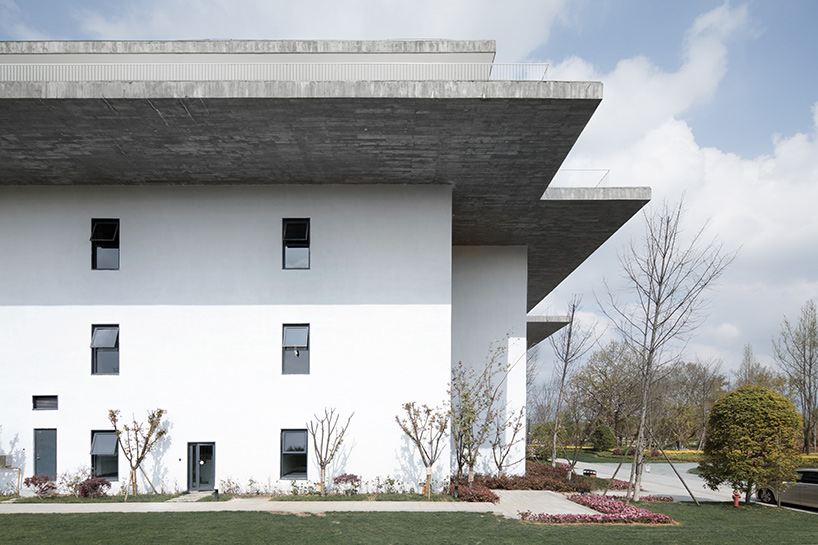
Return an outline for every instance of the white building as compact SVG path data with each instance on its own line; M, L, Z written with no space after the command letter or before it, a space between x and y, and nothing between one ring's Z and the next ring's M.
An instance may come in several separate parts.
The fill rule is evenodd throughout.
M525 405L525 350L555 330L562 322L526 314L650 198L647 188L545 189L602 98L600 82L523 81L535 67L493 66L494 42L433 40L360 42L262 41L144 42L3 42L0 47L0 453L25 475L63 473L91 465L96 473L127 483L128 465L110 437L109 408L143 421L149 409L166 408L169 432L143 466L154 484L165 489L211 489L230 479L246 487L251 479L264 489L288 489L291 480L318 480L305 423L328 406L353 417L344 446L329 474L354 473L366 480L391 477L413 486L425 476L417 454L394 420L403 402L439 404L445 399L453 362L482 366L493 341L506 347L510 370L504 400L510 409ZM448 454L436 467L435 478L441 483L450 473ZM0 469L0 486L16 485L16 471ZM524 451L520 445L509 459L520 460Z

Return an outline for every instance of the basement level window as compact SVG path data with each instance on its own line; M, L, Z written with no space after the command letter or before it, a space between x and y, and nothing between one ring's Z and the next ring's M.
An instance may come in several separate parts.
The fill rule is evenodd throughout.
M119 219L92 219L91 233L92 257L92 270L119 270Z
M58 396L54 395L36 395L32 396L33 410L58 410Z
M92 374L119 374L119 325L92 325L92 339L91 343L92 355Z
M296 430L282 430L281 435L281 479L307 479L307 430L303 429Z
M310 370L309 363L309 324L301 324L299 325L283 325L283 332L282 355L282 374L309 374Z
M118 480L118 439L115 431L92 431L91 453L91 462L94 478L105 478L111 481Z
M307 218L291 219L283 219L283 269L310 269L310 219Z

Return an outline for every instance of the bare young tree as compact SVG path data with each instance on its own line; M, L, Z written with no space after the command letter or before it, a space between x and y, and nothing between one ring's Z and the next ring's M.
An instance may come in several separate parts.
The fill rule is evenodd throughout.
M426 483L425 488L427 497L431 498L432 474L433 465L439 458L443 450L444 440L448 436L449 411L447 407L439 408L440 407L431 408L424 404L419 406L412 402L403 404L402 407L406 414L404 418L396 416L396 421L402 430L416 446L426 469Z
M552 466L556 467L558 437L560 426L560 410L564 394L565 384L571 367L593 347L595 341L592 329L586 329L579 324L576 319L576 313L580 309L581 297L574 294L568 308L569 323L548 339L555 353L559 380L558 392L555 410L551 460Z
M697 426L700 432L697 451L702 449L706 436L706 424L709 413L713 406L724 393L728 383L727 378L721 371L721 360L715 359L698 359L688 367L691 377L690 387L693 393L692 398L698 417Z
M502 477L506 468L514 465L524 460L521 459L508 463L508 458L514 446L525 439L524 426L525 428L525 408L524 406L518 411L511 411L504 417L498 412L492 424L493 431L490 441L492 449L493 460L497 469L498 476Z
M343 441L347 429L354 413L352 413L344 424L339 427L340 417L334 408L325 408L323 416L314 415L315 420L308 422L307 427L313 441L313 451L320 470L320 480L319 485L322 497L326 495L326 469L337 453Z
M124 423L120 425L120 410L109 410L109 419L116 433L119 445L130 466L129 482L134 495L138 495L137 476L137 470L141 470L144 477L155 493L155 489L145 473L141 468L142 463L147 455L158 441L167 434L167 430L161 426L162 417L166 414L166 410L158 408L148 413L147 424L140 423L134 419L130 424Z
M505 346L492 346L485 364L479 371L460 362L452 368L452 379L450 391L451 401L451 420L452 440L458 479L462 478L463 468L469 467L468 482L473 482L475 465L480 454L480 448L487 443L494 423L500 414L499 399L502 393L501 387L505 380L509 367L503 360L506 353Z
M536 386L537 380L539 376L540 366L540 345L538 344L528 349L526 356L526 392L530 395Z
M781 331L777 340L773 339L774 356L777 363L787 376L798 397L803 419L803 446L805 453L818 442L816 435L816 423L818 404L818 314L814 301L808 300L803 306L797 323L793 324L785 317L782 323Z
M677 359L681 354L683 346L704 319L704 309L708 290L734 258L736 253L724 253L720 243L703 241L703 229L695 232L689 240L683 240L681 223L684 204L680 201L678 205L672 206L666 202L655 212L649 215L645 212L645 234L640 244L633 242L618 257L626 285L625 292L629 297L623 301L618 293L605 282L605 296L601 307L633 354L637 363L640 386L640 412L633 466L634 480L626 496L638 501L643 469L643 452L646 445L646 419L651 397L651 391L661 367Z
M732 388L736 389L744 386L753 385L771 389L786 397L790 397L787 377L765 366L756 360L751 344L745 344L743 351L743 358L738 370L733 373L733 381Z

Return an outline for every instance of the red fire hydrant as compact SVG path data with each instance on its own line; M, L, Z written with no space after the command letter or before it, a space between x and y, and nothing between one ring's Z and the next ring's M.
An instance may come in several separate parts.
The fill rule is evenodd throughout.
M733 506L738 508L739 504L739 501L741 497L740 493L738 491L734 491L732 495L733 502Z

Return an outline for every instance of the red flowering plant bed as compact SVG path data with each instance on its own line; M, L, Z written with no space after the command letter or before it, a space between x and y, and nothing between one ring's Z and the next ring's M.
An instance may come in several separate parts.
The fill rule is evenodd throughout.
M617 479L613 479L612 483L610 479L600 478L596 477L591 477L595 482L594 489L602 489L606 488L610 490L626 490L628 487L628 482Z
M589 492L594 486L594 481L590 478L574 474L569 481L567 477L568 465L559 463L556 467L535 462L526 461L526 475L510 475L496 476L476 475L473 483L482 485L490 489L517 490L547 490L559 492Z
M642 495L639 500L641 502L672 502L674 501L673 497L669 496L657 495ZM624 496L610 496L613 498L620 500L624 500Z
M486 486L477 482L470 484L464 482L460 483L454 483L450 484L449 494L455 497L455 487L457 487L457 498L463 501L470 502L488 502L495 503L499 500L499 496L493 492Z
M584 495L574 494L567 499L586 506L599 512L599 514L535 514L528 511L518 513L523 521L543 523L596 523L643 524L670 524L674 523L673 519L666 515L629 505L615 498L597 495Z

